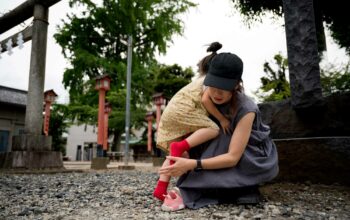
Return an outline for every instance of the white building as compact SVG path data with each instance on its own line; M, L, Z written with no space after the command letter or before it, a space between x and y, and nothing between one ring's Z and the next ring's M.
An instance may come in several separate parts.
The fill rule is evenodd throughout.
M97 134L98 128L95 126L82 124L80 125L72 125L68 130L66 150L66 156L72 161L87 161L92 160L92 158L96 157L97 153ZM137 131L132 130L130 137L129 144L137 143L141 138L144 128ZM120 144L120 148L121 152L112 152L115 154L122 155L124 154L125 140L125 134L122 135L122 140ZM114 137L111 135L108 141L110 146L111 145ZM132 156L133 154L132 149L129 149L129 155Z
M96 156L97 134L97 128L94 126L82 124L80 125L73 125L69 127L68 132L66 150L66 156L68 156L70 160L74 161L78 160L90 160L94 157Z

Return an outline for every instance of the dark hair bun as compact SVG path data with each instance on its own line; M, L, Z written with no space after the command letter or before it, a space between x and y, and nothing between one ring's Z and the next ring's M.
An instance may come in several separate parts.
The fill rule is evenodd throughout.
M217 51L222 48L222 44L218 42L215 42L211 43L207 49L207 52L211 52L215 53Z

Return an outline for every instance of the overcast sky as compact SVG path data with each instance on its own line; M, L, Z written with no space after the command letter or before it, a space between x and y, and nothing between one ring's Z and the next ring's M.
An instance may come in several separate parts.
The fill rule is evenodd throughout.
M285 56L287 53L285 35L283 24L283 19L275 20L268 17L264 18L263 23L258 23L249 28L244 24L238 12L233 7L232 0L195 0L200 5L183 16L185 24L184 36L176 36L166 55L159 57L159 61L166 64L179 64L183 67L191 67L196 71L196 64L202 57L206 55L206 45L214 41L218 41L223 44L223 48L218 52L231 52L236 54L241 57L244 63L244 68L243 79L246 93L252 96L252 92L256 90L260 85L260 77L264 75L263 70L263 64L267 61L272 62L275 54L280 53ZM62 80L64 69L70 65L66 62L61 53L61 48L55 42L53 35L56 31L56 26L61 23L61 19L66 19L66 13L71 10L68 6L68 0L63 0L50 8L46 67L45 90L52 89L59 95L58 102L63 103L68 102L68 94L62 84ZM14 48L12 56L6 53L1 54L0 65L0 85L11 87L24 90L28 90L29 67L30 61L31 41L25 43L22 49ZM328 50L325 55L326 60L323 63L343 64L348 61L344 50L339 49L337 45L331 40L327 31L327 44ZM24 2L24 0L0 0L0 14L5 13ZM0 41L23 29L25 26L18 26L0 35ZM29 19L26 23L27 25L33 20Z

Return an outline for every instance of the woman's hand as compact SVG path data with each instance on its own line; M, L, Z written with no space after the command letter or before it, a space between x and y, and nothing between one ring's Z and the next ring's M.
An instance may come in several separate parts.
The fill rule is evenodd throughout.
M190 170L194 169L196 165L196 160L179 157L167 156L166 158L169 160L173 160L175 163L171 165L160 168L159 173L160 174L166 175L169 176L175 176L175 177L183 175L185 173Z

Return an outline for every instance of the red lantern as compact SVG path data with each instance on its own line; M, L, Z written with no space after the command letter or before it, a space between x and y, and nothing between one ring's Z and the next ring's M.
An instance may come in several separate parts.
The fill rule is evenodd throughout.
M101 76L96 77L96 84L95 89L98 90L106 90L106 91L110 89L110 84L111 78L107 75L106 74Z
M156 106L156 116L157 130L159 125L161 114L161 107L164 103L165 105L165 100L163 96L163 93L157 93L152 96L153 101Z
M157 93L152 96L153 102L155 105L160 105L160 106L164 104L165 104L165 100L163 96L163 93Z

